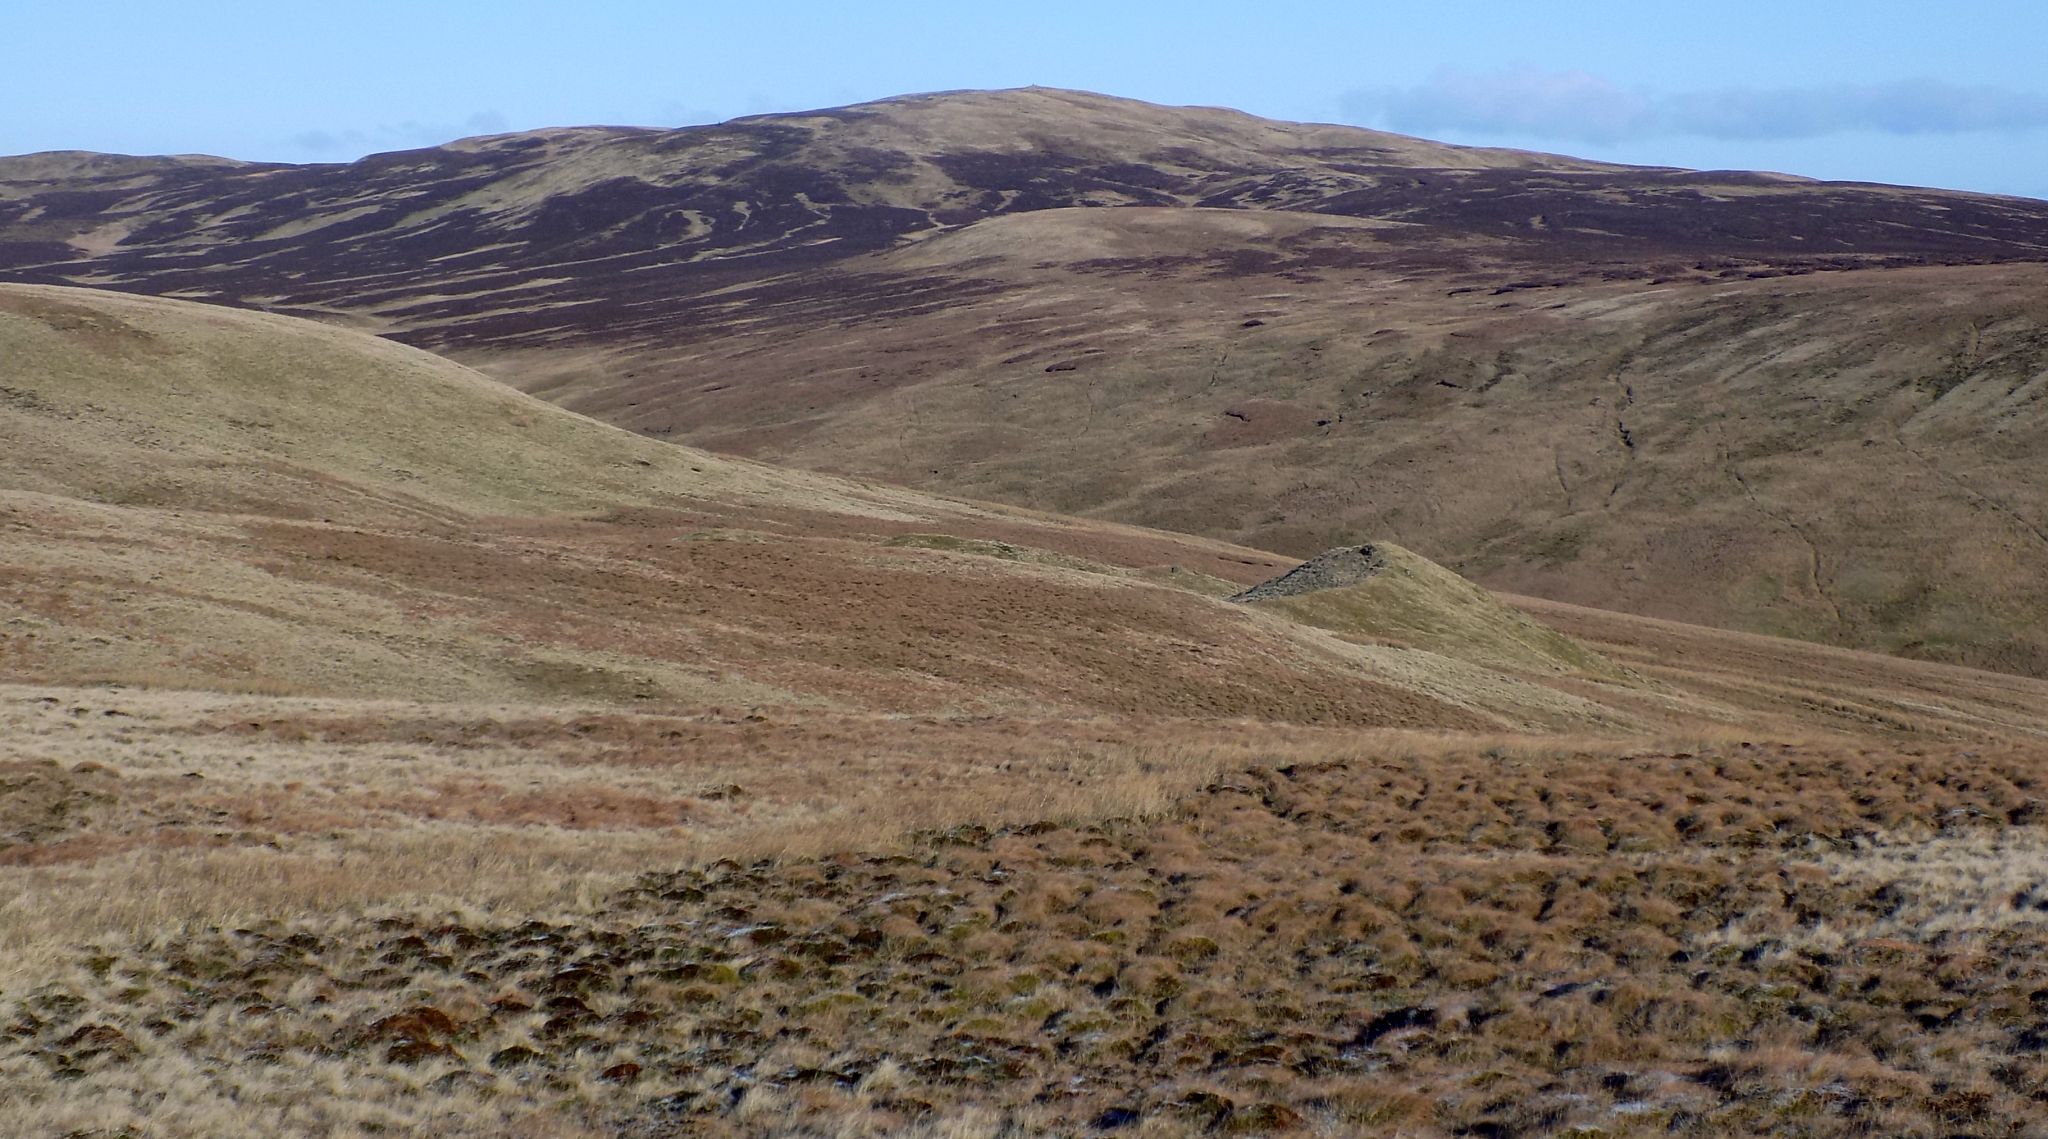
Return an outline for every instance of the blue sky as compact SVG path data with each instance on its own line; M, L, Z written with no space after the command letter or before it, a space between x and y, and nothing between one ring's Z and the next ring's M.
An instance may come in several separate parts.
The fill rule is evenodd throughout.
M1521 146L1624 161L1701 167L1774 169L1825 177L1947 186L2048 197L2048 4L1996 0L1644 4L1603 0L1302 3L1260 9L1240 2L955 4L781 2L777 4L374 0L337 4L13 0L0 44L0 154L52 149L214 154L282 161L330 161L494 131L589 123L683 125L766 111L808 109L915 91L1048 84L1171 103L1227 105L1274 117L1357 123L1460 142Z

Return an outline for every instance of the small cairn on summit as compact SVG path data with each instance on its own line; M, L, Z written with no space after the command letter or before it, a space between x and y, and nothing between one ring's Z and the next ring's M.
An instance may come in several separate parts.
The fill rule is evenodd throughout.
M1287 573L1229 598L1231 602L1242 603L1298 595L1357 584L1377 576L1388 568L1388 558L1374 546L1369 545L1333 548L1317 555Z

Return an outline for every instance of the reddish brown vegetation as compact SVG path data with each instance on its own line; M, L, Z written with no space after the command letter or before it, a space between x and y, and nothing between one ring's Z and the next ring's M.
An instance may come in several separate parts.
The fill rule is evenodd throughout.
M385 920L308 934L270 928L196 936L112 964L125 983L178 988L195 1009L261 1000L269 1012L200 1049L334 1048L395 1065L435 1064L508 1089L540 1087L572 1063L604 1068L604 1116L631 1135L790 1135L850 1118L888 1130L991 1106L1022 1126L1066 1132L1118 1119L1166 1134L1290 1128L1527 1136L1595 1126L1609 1134L2002 1134L2042 1112L2048 925L2015 897L1960 925L1898 924L1901 912L1944 905L1938 882L1858 868L1896 843L2039 842L2046 768L2038 751L1885 750L1776 745L1623 756L1456 752L1252 769L1216 781L1170 818L935 832L905 855L844 855L650 875L591 915L502 926ZM63 1045L86 1015L128 1040L159 1032L83 993L43 992L12 1012L20 1047L95 1072L126 1062L114 1053L81 1060ZM369 1010L350 1021L278 1000L310 979ZM740 1103L773 1095L773 1117Z

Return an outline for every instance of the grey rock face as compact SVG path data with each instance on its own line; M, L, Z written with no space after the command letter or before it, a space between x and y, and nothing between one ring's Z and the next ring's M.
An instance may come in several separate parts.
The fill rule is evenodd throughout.
M1387 559L1375 546L1369 545L1335 548L1317 555L1289 572L1229 598L1233 602L1246 602L1296 595L1356 584L1376 576L1387 568Z

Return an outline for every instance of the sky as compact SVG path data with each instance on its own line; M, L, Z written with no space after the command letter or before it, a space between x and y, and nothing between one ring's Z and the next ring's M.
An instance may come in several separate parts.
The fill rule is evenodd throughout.
M597 123L676 127L765 112L812 109L919 91L1045 84L1168 103L1230 106L1269 117L1362 125L1462 143L1513 146L1653 165L1776 170L1825 178L1929 185L2048 198L2048 4L2037 0L1787 0L1678 5L1596 0L1249 4L1037 1L1018 5L789 0L768 4L587 0L578 4L504 0L360 0L328 6L225 0L0 0L0 155L52 149L211 154L277 162L341 161L483 133Z

